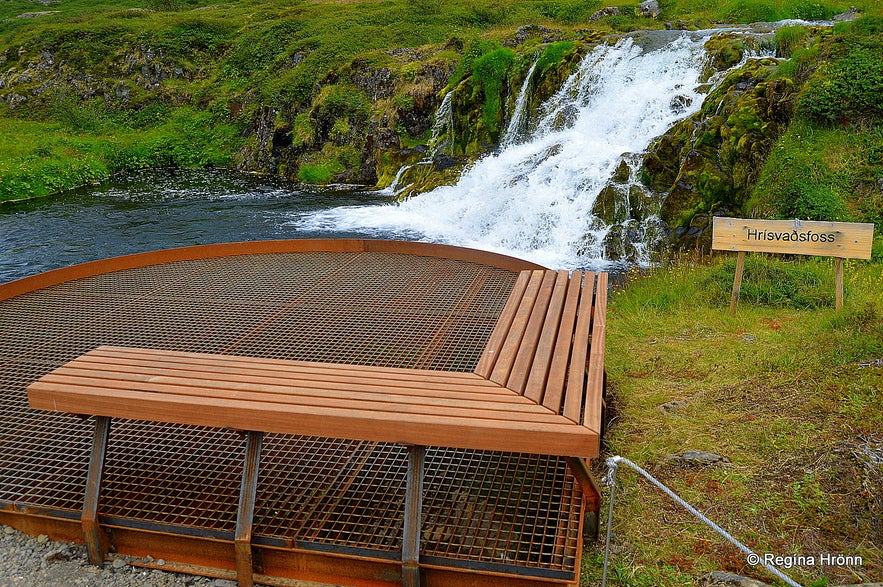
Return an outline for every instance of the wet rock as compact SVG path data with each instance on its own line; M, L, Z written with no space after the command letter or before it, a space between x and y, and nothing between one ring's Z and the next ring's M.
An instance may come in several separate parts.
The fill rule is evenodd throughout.
M846 22L854 20L858 18L859 14L858 10L853 6L847 11L836 15L831 19L836 22Z
M589 17L589 21L593 22L609 16L617 16L621 15L621 11L619 7L610 6L608 7L604 7L596 11Z
M689 449L677 454L668 456L667 461L696 466L712 466L726 464L730 462L728 458L709 452Z
M612 181L619 183L626 183L629 179L631 173L631 169L626 161L622 160L617 167L612 177Z
M641 16L651 18L656 18L659 14L659 3L655 0L646 0L639 5L639 12Z
M660 410L667 413L677 412L683 409L687 404L687 400L672 400L664 403L659 406Z
M561 30L551 29L541 25L523 25L518 28L514 37L514 45L520 45L530 39L539 37L545 43L549 43L557 41L562 38Z
M766 583L727 572L719 571L714 571L703 576L699 581L700 587L771 587Z
M387 68L373 68L361 62L358 62L353 65L354 70L351 76L352 81L355 86L363 91L375 101L383 98L387 98L393 95L395 88L395 78L391 70Z
M609 225L618 223L627 219L629 214L628 197L628 192L620 186L609 184L601 190L594 203L592 210L592 214L603 220L605 224Z

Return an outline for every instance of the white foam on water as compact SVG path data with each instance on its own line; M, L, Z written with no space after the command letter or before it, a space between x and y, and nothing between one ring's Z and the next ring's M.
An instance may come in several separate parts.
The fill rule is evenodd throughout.
M591 214L594 201L625 153L639 153L675 123L699 109L703 100L698 91L705 53L703 45L708 36L684 34L646 51L630 36L611 46L598 46L584 58L579 68L532 118L527 137L518 141L505 141L501 151L481 158L465 171L455 185L444 186L396 204L340 207L309 213L290 220L299 228L311 230L357 231L380 234L403 233L420 239L501 252L556 268L598 267L605 264L602 242L608 228Z

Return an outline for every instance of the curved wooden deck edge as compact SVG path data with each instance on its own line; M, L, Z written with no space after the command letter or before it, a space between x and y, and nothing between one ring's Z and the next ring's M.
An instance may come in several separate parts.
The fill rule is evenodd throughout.
M0 301L70 281L117 271L173 262L242 255L305 252L364 252L389 253L442 258L485 265L511 271L545 268L531 262L503 254L451 245L423 242L363 239L289 239L285 240L269 240L197 245L131 254L83 263L44 272L0 285Z

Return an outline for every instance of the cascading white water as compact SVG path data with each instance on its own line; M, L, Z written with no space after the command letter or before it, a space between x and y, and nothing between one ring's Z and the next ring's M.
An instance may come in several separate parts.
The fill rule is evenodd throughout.
M578 69L538 113L526 140L510 142L496 154L487 155L465 171L456 185L441 187L397 204L333 208L300 217L293 222L303 228L407 233L422 239L502 252L555 268L597 267L604 265L603 239L608 228L591 214L595 198L625 154L644 152L651 140L700 107L702 100L699 91L706 35L682 34L646 51L634 38L627 37L613 46L601 45L586 56Z
M520 89L512 115L501 143L502 147L506 148L518 142L522 130L526 124L527 120L527 108L530 84L535 70L540 59L537 57L527 72Z

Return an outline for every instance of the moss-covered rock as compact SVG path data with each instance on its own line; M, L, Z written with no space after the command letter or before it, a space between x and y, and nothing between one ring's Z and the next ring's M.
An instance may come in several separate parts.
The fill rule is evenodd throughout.
M660 212L682 245L693 244L703 235L707 224L696 225L695 218L720 210L741 211L767 156L793 115L797 88L788 78L772 78L778 62L770 59L752 59L740 68L728 74L724 80L705 100L699 112L678 124L656 142L645 157L642 174L646 184L654 189L668 192Z

